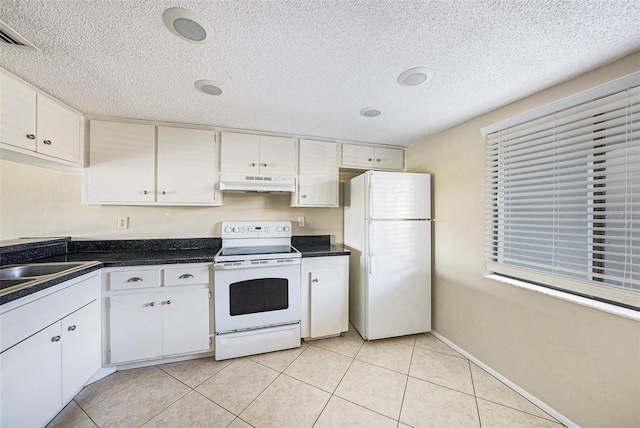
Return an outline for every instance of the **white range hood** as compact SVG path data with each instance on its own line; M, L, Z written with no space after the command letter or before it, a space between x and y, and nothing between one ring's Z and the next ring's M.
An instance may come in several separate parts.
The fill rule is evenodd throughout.
M220 174L220 190L225 191L250 192L295 192L295 177L281 176L249 175L239 174Z

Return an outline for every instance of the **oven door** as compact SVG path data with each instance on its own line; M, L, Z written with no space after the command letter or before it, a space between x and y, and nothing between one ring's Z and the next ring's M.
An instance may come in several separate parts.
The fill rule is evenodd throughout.
M300 259L295 259L214 263L214 309L215 329L216 333L223 333L264 327L300 321Z

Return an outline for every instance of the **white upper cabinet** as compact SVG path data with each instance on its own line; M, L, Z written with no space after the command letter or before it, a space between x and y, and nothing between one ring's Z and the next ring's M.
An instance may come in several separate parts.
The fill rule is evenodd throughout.
M74 167L81 167L81 142L83 118L80 114L47 95L38 91L21 80L0 69L0 141L3 145L3 149L9 151L8 159L47 167L51 165L37 161L42 160ZM20 157L28 154L31 158Z
M295 175L296 168L295 159L295 139L293 138L222 132L221 137L221 172L235 174L255 174L289 176Z
M364 169L374 169L395 170L402 171L404 167L404 149L400 148L391 148L343 143L342 146L342 152L341 167Z
M338 154L337 144L333 142L305 140L301 139L299 143L299 163L298 190L292 197L292 206L338 207L338 187L339 183Z
M151 124L127 123L92 120L90 124L90 162L85 175L86 201L90 203L129 205L145 204L166 205L202 205L213 206L222 204L222 199L216 185L217 179L217 162L215 136L215 131L163 126L157 126L157 145L156 141L156 126Z
M215 204L219 197L216 192L216 162L214 135L214 131L171 127L158 126L157 169L157 201L163 203L190 203Z
M105 203L152 203L155 199L154 167L155 145L155 126L144 124L124 123L93 120L90 123L90 158L88 172L88 196L89 202Z

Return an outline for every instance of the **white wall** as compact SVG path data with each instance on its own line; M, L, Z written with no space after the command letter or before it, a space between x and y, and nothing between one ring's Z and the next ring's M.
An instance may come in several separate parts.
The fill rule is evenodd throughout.
M294 226L293 231L295 235L307 235L330 234L334 243L342 243L343 223L342 208L290 208L290 195L272 194L224 194L224 207L170 207L81 205L81 176L0 160L0 241L22 237L65 236L117 239L185 237L205 237L220 236L221 230L220 223L225 220L292 220ZM117 229L117 216L130 216L130 228L126 230ZM305 216L306 227L297 227L297 216Z
M640 51L611 64L445 131L409 148L407 154L408 171L434 173L435 253L433 296L433 329L438 332L583 427L640 427L640 323L631 320L483 278L484 268L484 156L485 144L480 128L634 72L640 70Z

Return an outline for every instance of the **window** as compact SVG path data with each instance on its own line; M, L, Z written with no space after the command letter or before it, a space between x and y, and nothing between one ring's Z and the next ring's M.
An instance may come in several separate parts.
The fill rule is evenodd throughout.
M630 76L498 124L483 129L487 142L486 159L486 268L489 272L635 308L640 308L640 72Z

